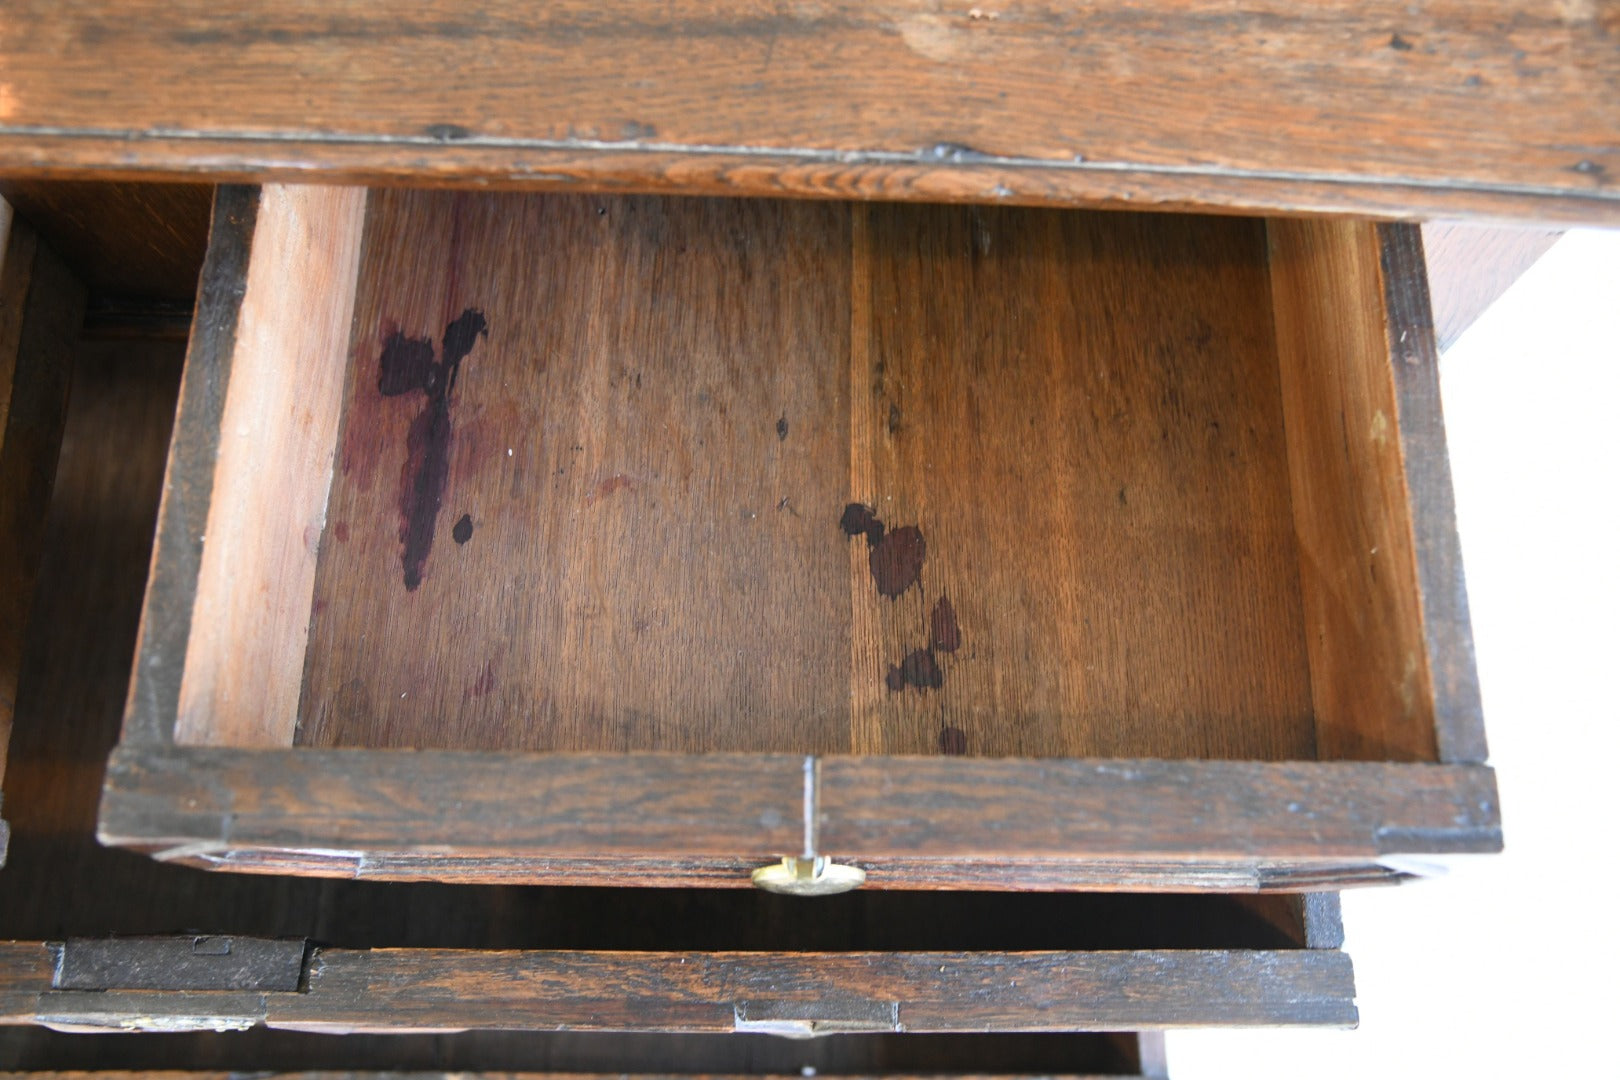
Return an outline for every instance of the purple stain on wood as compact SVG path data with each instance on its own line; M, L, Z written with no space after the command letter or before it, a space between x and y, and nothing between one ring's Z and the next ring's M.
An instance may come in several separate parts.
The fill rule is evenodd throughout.
M882 539L885 529L884 523L875 516L875 512L869 507L859 503L851 503L845 507L840 520L840 527L850 537L865 535L869 547L875 547Z
M412 422L407 434L407 453L401 479L399 535L402 547L403 582L409 591L419 587L433 543L437 519L449 475L449 452L452 439L449 400L461 365L482 335L487 338L487 323L481 311L468 308L445 328L438 362L434 362L431 344L426 338L410 338L395 330L385 341L379 363L378 391L384 396L397 396L417 389L427 397L423 410Z
M898 666L891 666L885 677L886 686L892 691L899 691L908 685L923 690L940 688L943 681L943 674L932 652L926 649L917 649L906 656Z
M452 532L452 538L459 545L467 543L472 537L474 526L470 514L463 514L453 527Z
M497 681L493 666L493 661L486 661L481 673L478 678L468 690L465 696L476 697L482 697L496 688Z
M933 607L930 617L930 647L943 652L955 652L960 646L960 632L953 606L947 597L942 596Z
M926 555L926 545L923 535L917 526L903 526L890 531L872 547L869 557L870 570L879 593L891 599L897 598L918 581Z
M940 731L939 744L941 753L952 756L959 756L966 753L966 734L962 729L955 727L946 727Z
M340 543L344 543L348 541L350 535L350 531L346 522L339 522L334 525L333 530L334 539Z
M632 489L636 483L632 478L624 474L616 474L601 481L584 501L584 505L588 507L593 505L602 499L609 497L621 490Z

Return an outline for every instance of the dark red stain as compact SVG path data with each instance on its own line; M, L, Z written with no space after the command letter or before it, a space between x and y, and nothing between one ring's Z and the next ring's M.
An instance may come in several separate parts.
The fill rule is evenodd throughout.
M933 607L930 618L930 644L933 649L945 652L955 652L960 646L960 632L954 608L947 597L942 596Z
M418 588L433 543L437 519L449 474L449 453L452 437L449 403L461 363L469 355L480 336L487 337L487 324L481 311L468 308L445 328L438 362L429 339L408 337L396 330L385 341L379 362L378 390L385 398L420 390L427 397L422 412L411 422L406 441L407 455L401 478L399 537L402 545L403 582L409 591Z
M940 751L945 755L958 756L966 753L966 734L962 729L954 727L947 727L941 730L939 738Z
M469 514L463 514L453 527L452 532L452 538L459 545L467 543L471 539L474 528L472 520Z
M492 661L486 661L480 675L468 691L468 695L472 697L481 697L495 689L497 682Z
M883 537L885 529L884 523L875 516L875 512L870 507L857 503L851 503L846 506L840 520L840 527L850 537L865 535L869 547L875 547Z
M879 593L892 599L896 598L917 582L926 556L926 543L918 526L902 526L888 532L872 549L869 556L870 570Z
M943 674L932 652L926 649L917 649L907 655L897 667L891 667L884 680L889 690L898 691L908 685L922 690L939 688L943 681Z
M337 522L333 528L333 535L335 540L340 543L344 543L348 541L350 535L348 526L346 522Z
M602 499L612 495L621 490L634 487L634 482L632 478L623 474L616 474L600 482L596 487L591 495L586 498L585 505L590 506Z

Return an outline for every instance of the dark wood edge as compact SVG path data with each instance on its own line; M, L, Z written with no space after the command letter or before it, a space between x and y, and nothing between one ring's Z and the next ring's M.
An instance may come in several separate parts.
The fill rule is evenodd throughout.
M1341 949L1344 943L1344 932L1340 898L1337 892L1316 892L1301 894L1300 901L1305 944L1307 948L1320 949Z
M54 989L43 943L14 943L0 950L0 995L9 1007L0 1021L80 1030L107 1028L162 1030L255 1026L330 1033L443 1032L486 1030L753 1032L800 1036L846 1032L1107 1032L1198 1026L1353 1026L1357 1019L1351 962L1344 953L1313 950L1272 951L918 952L812 953L752 952L581 952L429 949L313 950L302 989L288 992L150 991L66 991Z
M1488 756L1440 395L1438 358L1420 227L1387 223L1378 227L1388 341L1394 380L1403 466L1408 493L1426 650L1434 700L1436 739L1440 761L1451 763L1483 763Z
M216 1070L112 1070L87 1070L8 1072L0 1070L0 1080L248 1080L360 1080L609 1080L604 1074L568 1072L350 1070L281 1071L244 1073ZM1124 1080L1130 1076L1163 1077L1166 1073L1145 1071L1138 1073L1083 1074L1071 1073L1016 1074L1012 1073L837 1073L840 1080L993 1080ZM615 1073L612 1080L801 1080L802 1073L680 1073ZM1143 1033L1138 1037L1162 1045L1163 1039L1159 1033Z
M207 255L201 277L168 461L122 736L130 743L160 744L172 741L219 443L219 435L258 208L258 189L226 186L216 191Z
M1105 161L1050 161L999 157L958 150L942 155L927 152L856 155L834 150L776 153L756 148L681 147L650 150L545 143L374 138L351 140L291 135L258 138L194 134L178 137L121 131L67 133L0 126L0 175L28 178L240 183L293 182L339 184L543 189L606 192L1079 206L1209 213L1327 215L1414 221L1441 217L1456 221L1603 225L1620 222L1620 198L1602 192L1416 181L1401 176L1312 176L1282 172Z
M1498 850L1500 845L1494 773L1484 766L1360 763L1283 763L892 758L802 758L774 755L593 755L124 746L110 758L98 827L101 841L204 867L328 876L526 882L577 880L649 885L743 883L748 869L809 850L867 867L872 888L1152 888L1230 891L1322 889L1400 879L1378 861L1387 856ZM804 779L812 770L820 781L807 791Z

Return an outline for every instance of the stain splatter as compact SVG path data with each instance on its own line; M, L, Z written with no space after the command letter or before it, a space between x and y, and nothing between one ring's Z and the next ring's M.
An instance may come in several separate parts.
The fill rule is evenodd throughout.
M776 422L775 428L779 441L784 441L788 435L789 429L789 425L784 413Z
M453 527L452 532L452 538L459 545L467 543L473 535L474 527L470 514L463 514Z
M874 547L882 540L885 530L884 523L876 517L874 512L871 508L859 503L851 503L846 506L840 520L840 527L850 537L865 535L869 547Z
M890 531L872 547L869 557L870 570L879 593L891 599L897 598L918 581L926 555L926 545L923 535L917 526L903 526Z
M908 685L923 690L940 688L943 682L943 674L932 652L926 649L917 649L907 655L897 667L891 667L884 680L890 690L899 690Z
M1400 51L1411 51L1413 48L1413 44L1404 38L1398 33L1393 33L1388 43L1388 47L1393 50Z
M406 459L401 478L399 538L402 546L403 581L408 591L419 587L434 538L437 518L449 475L449 454L452 432L449 401L461 365L481 336L487 337L487 324L481 311L468 308L445 328L438 361L427 338L410 338L397 330L386 339L379 362L378 390L386 398L420 390L426 398L423 410L411 423L406 440Z
M955 652L960 646L960 632L954 608L947 596L942 596L933 607L930 617L930 647L935 650L945 652Z
M486 661L478 678L468 689L464 697L482 697L495 689L497 681L493 666L493 661Z
M939 745L941 753L952 756L959 756L966 753L966 734L962 729L955 727L946 727L941 730L939 738Z
M887 432L891 436L898 435L902 425L902 412L896 403L891 402L889 407L886 425Z

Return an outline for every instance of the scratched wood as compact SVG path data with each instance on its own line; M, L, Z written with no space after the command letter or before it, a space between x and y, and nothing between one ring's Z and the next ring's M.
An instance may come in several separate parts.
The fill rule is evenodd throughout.
M339 457L316 585L298 742L318 746L579 750L631 749L1293 759L1313 756L1310 690L1298 592L1262 229L1255 222L1040 211L380 192L369 218ZM869 504L875 519L850 537L849 504ZM466 332L452 377L441 353Z
M930 200L1103 202L1417 216L1484 215L1615 221L1620 164L1620 52L1612 47L1620 10L1612 0L1525 5L1514 0L1440 0L1415 7L1400 0L1256 0L1239 8L1209 0L1158 0L1128 5L1054 5L1022 0L943 8L926 0L693 3L492 3L472 11L442 1L403 9L297 0L268 11L242 0L107 0L69 5L33 0L9 5L0 58L0 169L48 175L144 175L532 185Z

